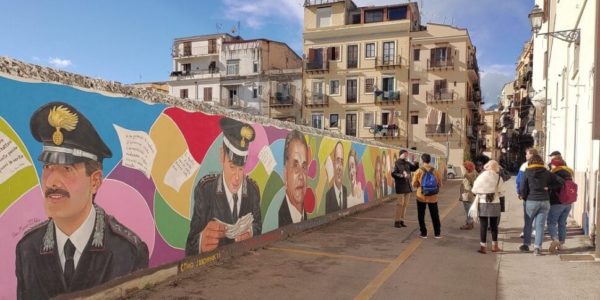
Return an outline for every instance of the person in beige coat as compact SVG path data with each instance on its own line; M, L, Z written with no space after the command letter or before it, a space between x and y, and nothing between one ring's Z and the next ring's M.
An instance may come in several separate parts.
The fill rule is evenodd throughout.
M429 207L429 209L434 229L434 237L437 239L441 238L441 225L437 203L439 190L442 186L442 179L440 173L430 164L431 160L431 156L425 152L421 156L422 165L416 172L413 178L412 185L413 187L417 188L416 196L417 200L418 218L420 230L420 237L425 239L427 236L427 230L424 218L426 208ZM437 187L437 191L429 191L429 187L424 185L425 179L429 171L434 176Z

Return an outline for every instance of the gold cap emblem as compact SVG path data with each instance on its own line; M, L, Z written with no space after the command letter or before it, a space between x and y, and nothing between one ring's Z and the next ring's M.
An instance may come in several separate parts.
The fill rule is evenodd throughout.
M243 148L247 147L246 146L246 140L250 140L253 139L253 129L248 126L244 126L241 128L240 135L241 136L240 145Z
M48 123L57 130L52 135L53 143L60 146L63 142L64 138L62 132L59 130L63 129L67 131L71 131L75 129L78 122L78 116L75 114L69 111L69 109L64 107L61 105L57 107L56 106L51 109L48 116Z

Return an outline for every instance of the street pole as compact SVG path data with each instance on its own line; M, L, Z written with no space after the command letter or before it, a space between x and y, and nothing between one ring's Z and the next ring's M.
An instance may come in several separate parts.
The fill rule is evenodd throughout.
M600 26L600 4L596 3L595 26L595 39L596 43L595 48L595 53L594 68L595 72L594 77L595 77L593 101L593 107L596 117L600 111L600 75L599 77L600 69L600 31L597 26ZM592 195L595 199L596 218L595 227L595 240L594 240L596 248L595 254L596 258L600 258L600 243L596 240L600 235L600 217L600 209L598 204L600 192L598 189L600 186L600 176L596 175L595 181L596 189L596 195ZM596 140L600 139L600 121L595 117L592 126L592 140ZM600 153L598 153L599 159L599 169L595 172L600 172Z

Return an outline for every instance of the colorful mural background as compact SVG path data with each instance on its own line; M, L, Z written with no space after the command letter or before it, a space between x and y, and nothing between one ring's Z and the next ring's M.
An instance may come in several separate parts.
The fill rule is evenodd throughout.
M15 246L29 228L46 219L39 182L41 166L37 159L42 145L34 140L29 129L29 118L37 108L49 102L60 101L72 105L89 119L113 153L113 157L104 161L104 181L96 198L97 203L140 237L148 246L150 257L150 268L183 259L194 204L193 195L194 188L205 175L222 173L218 155L224 139L218 122L223 116L188 111L162 104L151 104L126 98L115 97L57 84L24 82L0 77L0 203L0 274L0 298L16 298L15 257ZM343 184L357 195L348 199L348 207L382 198L393 193L392 167L400 149L384 148L323 136L304 134L308 147L307 184L304 208L308 219L325 215L325 195L332 185L334 174L333 154L337 143L341 141L343 148ZM257 136L248 148L248 159L244 167L245 173L256 182L260 192L260 210L262 218L262 234L278 228L278 212L285 198L283 153L286 135L292 130L250 123ZM351 149L356 153L356 176L353 185L349 175L348 160ZM444 160L433 156L433 163L444 171ZM412 151L408 155L417 161L419 153Z

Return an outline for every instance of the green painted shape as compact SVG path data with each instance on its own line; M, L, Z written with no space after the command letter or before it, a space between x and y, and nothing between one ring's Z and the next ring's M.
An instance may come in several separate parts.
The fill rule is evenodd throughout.
M248 175L251 178L256 182L259 188L261 195L263 195L264 191L269 175L266 170L263 164L259 162L260 163L257 163L255 167Z
M261 215L264 220L268 209L273 200L274 196L281 190L284 184L280 176L274 171L269 178L265 187L264 191L261 195Z
M2 215L6 209L10 206L26 192L39 183L36 171L33 165L24 168L20 170L4 182L0 184L0 210L0 215ZM4 118L0 117L0 131L15 143L22 152L28 161L32 162L31 156L21 139L6 121Z
M189 232L190 220L183 217L172 209L157 191L154 198L154 216L157 229L163 238L171 247L179 249L185 249L186 240Z

